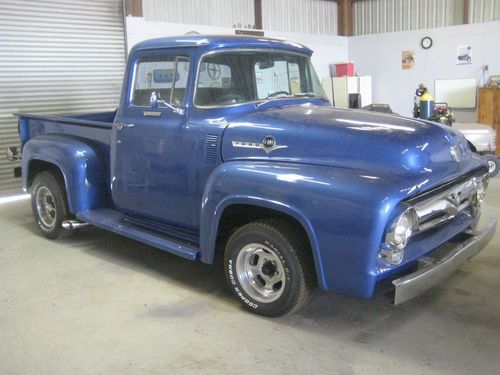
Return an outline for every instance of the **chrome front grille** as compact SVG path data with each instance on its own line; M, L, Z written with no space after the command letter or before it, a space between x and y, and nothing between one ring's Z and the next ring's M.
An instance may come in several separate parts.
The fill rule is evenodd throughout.
M422 232L433 228L451 220L461 213L466 214L472 217L477 216L479 212L480 200L478 200L478 189L484 189L487 182L487 175L479 177L473 177L457 185L451 187L415 204L414 207L418 216L418 224L415 232Z

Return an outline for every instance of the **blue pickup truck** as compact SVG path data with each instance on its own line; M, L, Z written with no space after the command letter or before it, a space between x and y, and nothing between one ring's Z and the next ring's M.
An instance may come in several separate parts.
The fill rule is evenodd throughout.
M489 179L486 163L472 154L464 137L452 129L429 122L383 114L331 108L310 62L312 51L299 43L261 37L225 36L186 36L141 42L130 52L120 104L116 112L66 116L45 116L18 113L21 151L10 149L12 158L22 158L20 171L25 189L31 193L34 218L42 234L53 240L69 234L87 223L186 258L212 264L216 255L224 258L225 273L229 286L247 310L267 316L282 316L300 308L314 287L367 299L390 285L394 291L394 304L400 304L433 286L482 249L492 237L497 224L493 219L481 229L476 228Z

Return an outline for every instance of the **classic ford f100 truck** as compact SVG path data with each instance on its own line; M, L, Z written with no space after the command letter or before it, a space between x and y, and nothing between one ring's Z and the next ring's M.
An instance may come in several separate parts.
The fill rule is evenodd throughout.
M19 155L24 186L32 195L32 208L38 228L51 240L66 235L82 225L90 224L134 239L191 260L213 263L216 255L223 257L227 283L246 309L267 316L281 316L300 308L316 284L325 290L366 298L372 297L381 285L392 284L397 305L433 286L482 249L492 237L497 223L492 219L481 230L476 229L488 181L486 163L472 154L464 137L452 129L434 123L389 115L331 108L310 62L311 50L298 43L261 37L225 36L184 36L146 41L135 46L129 56L120 105L116 112L68 116L18 115L22 150Z

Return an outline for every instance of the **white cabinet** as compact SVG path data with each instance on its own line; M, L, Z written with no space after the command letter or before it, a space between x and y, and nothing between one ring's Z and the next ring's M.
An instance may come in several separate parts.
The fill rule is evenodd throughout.
M372 104L372 87L371 76L363 76L357 77L346 76L342 77L324 78L322 81L323 88L327 96L331 103L335 103L335 107L342 108L349 108L349 94L360 94L361 101L360 106L361 107Z

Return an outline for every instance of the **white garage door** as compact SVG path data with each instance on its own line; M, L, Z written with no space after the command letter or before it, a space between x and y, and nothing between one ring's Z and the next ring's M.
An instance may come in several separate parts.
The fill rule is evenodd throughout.
M12 177L15 163L6 161L4 150L11 145L18 145L17 121L12 112L25 112L41 114L94 112L112 110L118 105L125 63L124 35L121 0L0 0L0 195L10 194L20 189L20 179Z

